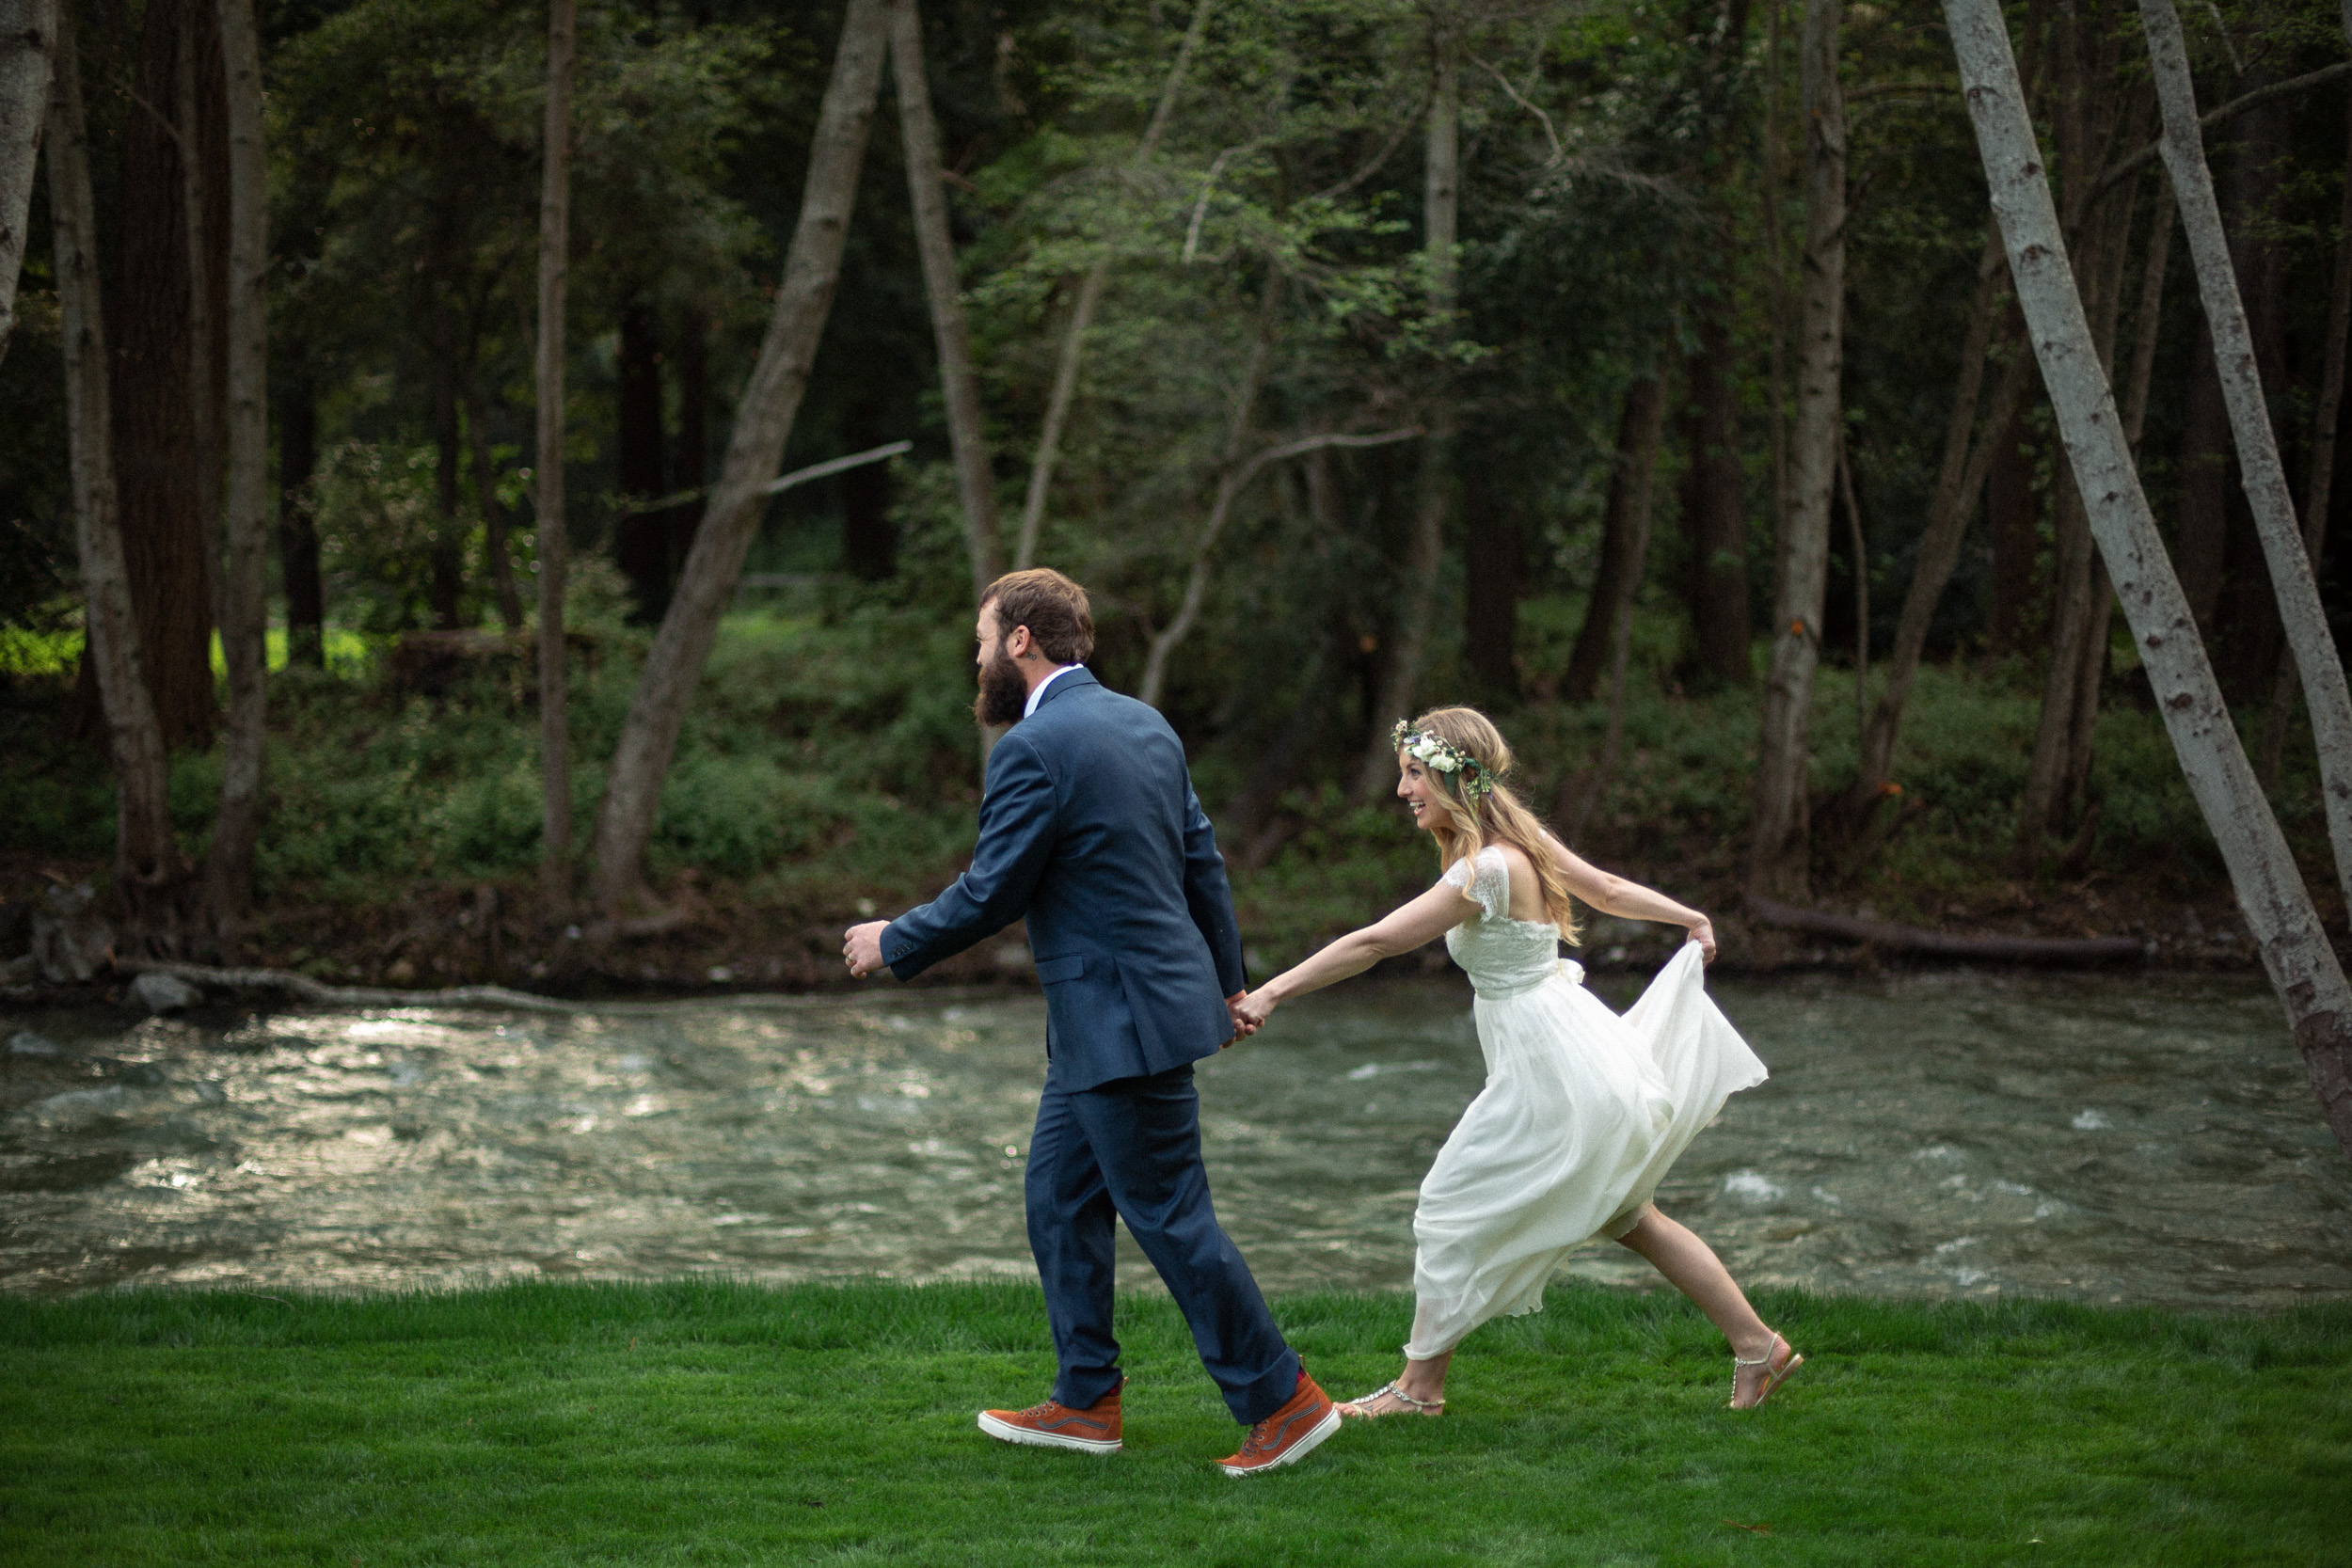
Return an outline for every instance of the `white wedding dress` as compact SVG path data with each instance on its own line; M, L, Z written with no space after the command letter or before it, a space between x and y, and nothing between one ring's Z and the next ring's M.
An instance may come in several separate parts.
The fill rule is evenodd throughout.
M1447 933L1448 951L1473 981L1476 1027L1488 1075L1422 1181L1415 1220L1417 1315L1406 1356L1420 1360L1442 1354L1488 1318L1539 1309L1546 1283L1569 1252L1597 1236L1618 1237L1631 1228L1671 1165L1733 1093L1765 1081L1767 1069L1705 993L1700 948L1687 942L1622 1018L1584 989L1581 965L1559 958L1556 927L1511 919L1508 870L1501 849L1490 847L1448 870L1444 879L1477 901L1481 911Z

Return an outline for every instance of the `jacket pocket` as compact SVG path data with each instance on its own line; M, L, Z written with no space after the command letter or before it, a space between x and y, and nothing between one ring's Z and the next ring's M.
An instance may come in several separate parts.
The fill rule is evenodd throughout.
M1036 959L1035 974L1041 985L1050 985L1078 978L1085 973L1087 961L1084 954Z

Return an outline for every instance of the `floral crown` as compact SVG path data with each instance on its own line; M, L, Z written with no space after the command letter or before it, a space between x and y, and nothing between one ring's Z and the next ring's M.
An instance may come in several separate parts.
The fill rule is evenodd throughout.
M1492 772L1473 756L1438 736L1410 729L1406 721L1399 721L1392 730L1393 748L1410 755L1440 773L1457 775L1460 788L1468 796L1485 796L1495 786Z

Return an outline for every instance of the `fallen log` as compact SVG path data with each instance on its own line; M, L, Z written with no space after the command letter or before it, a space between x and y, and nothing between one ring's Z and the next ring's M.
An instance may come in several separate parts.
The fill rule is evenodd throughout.
M2140 960L2152 955L2152 944L2128 937L2061 939L1963 936L1793 906L1752 895L1746 900L1749 914L1764 926L1869 945L1883 952L1902 952L1947 958L2029 964L2100 964Z

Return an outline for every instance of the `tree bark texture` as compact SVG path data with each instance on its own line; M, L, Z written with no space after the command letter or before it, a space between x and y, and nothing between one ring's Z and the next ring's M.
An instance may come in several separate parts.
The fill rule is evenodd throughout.
M738 410L728 448L670 608L655 638L618 744L596 825L594 896L609 913L644 895L644 857L681 723L765 506L765 485L775 477L838 280L842 252L876 103L888 30L890 0L850 0L815 135L803 199L768 330Z
M324 669L324 584L311 487L317 458L317 395L300 345L289 353L292 372L282 392L279 423L279 490L278 534L281 578L287 608L289 663L306 663L315 669Z
M1454 490L1454 430L1452 412L1441 391L1422 453L1406 561L1380 697L1355 793L1368 800L1392 785L1396 762L1390 736L1394 721L1410 717L1430 638L1444 562L1445 523ZM1424 252L1427 260L1432 314L1449 323L1455 304L1460 161L1459 40L1448 33L1437 40L1438 57L1425 135L1424 183ZM1447 324L1439 329L1449 339L1454 329Z
M1875 809L1893 772L1893 758L1908 700L1937 603L1948 585L1997 438L2008 431L2029 377L2026 359L2013 359L2002 369L1985 437L1973 440L1993 334L2010 301L1996 225L1988 221L1985 251L1960 356L1958 378L1936 484L1885 667L1883 687L1864 731L1856 785L1841 813L1851 837Z
M155 0L140 19L135 81L139 99L121 119L121 170L116 203L119 241L112 260L106 302L117 508L133 600L138 613L143 666L167 748L203 750L212 745L216 717L210 648L214 626L211 574L201 528L191 398L190 265L181 137L160 108L175 102L184 9L198 6L198 122L189 155L226 162L218 118L220 69L210 7L199 0ZM224 181L206 182L225 194ZM225 244L225 213L217 232Z
M914 228L930 308L976 603L1005 568L995 488L949 222L938 128L930 99L918 0L896 0L891 24L891 56Z
M2141 0L2141 12L2165 123L2164 159L2176 192L2238 451L2242 479L2260 534L2289 645L2294 652L2320 761L2323 801L2340 879L2352 902L2352 697L2320 598L2280 461L2202 147L2180 22L2170 0Z
M1694 304L1696 348L1684 364L1688 404L1682 429L1689 453L1679 507L1689 557L1688 590L1697 676L1705 686L1744 688L1751 680L1750 644L1752 640L1743 467L1740 457L1735 350L1730 325L1730 264L1727 251L1717 259L1717 293Z
M1999 8L1992 0L1947 0L1945 9L1972 119L2031 338L2099 548L2115 583L2185 774L2229 867L2240 904L2288 1017L2317 1098L2341 1146L2352 1152L2352 994L2242 748L2150 511L2068 266L2065 245Z
M1656 444L1663 425L1664 391L1660 376L1645 373L1629 385L1614 447L1612 471L1603 512L1600 551L1585 615L1559 687L1560 698L1574 705L1592 701L1613 658L1618 618L1629 614L1647 558L1646 518L1636 519L1637 502L1646 504L1652 485Z
M215 192L209 189L207 159L201 155L203 118L199 107L197 16L206 8L201 0L187 0L181 13L172 113L182 188L181 216L186 231L188 375L187 398L192 436L193 497L207 596L215 626L225 634L228 625L223 574L222 494L227 341L226 253L216 254L207 220Z
M59 296L71 448L69 455L79 561L86 596L87 657L95 673L117 790L116 888L135 942L167 950L178 944L185 874L168 816L167 746L145 673L140 626L134 608L126 551L117 519L108 388L111 370L103 325L87 136L71 12L57 14L54 78L45 118L53 241Z
M568 547L564 464L564 433L565 303L568 265L569 167L572 132L570 104L576 48L576 0L549 0L548 76L543 134L543 168L537 282L535 495L538 590L537 673L540 713L542 814L541 902L546 919L558 920L572 903L572 814L569 757L564 606Z
M1803 259L1796 398L1785 531L1778 541L1774 631L1771 668L1762 706L1749 879L1750 892L1766 896L1804 898L1809 893L1808 743L1813 680L1819 662L1833 490L1841 435L1845 203L1845 125L1837 74L1841 0L1807 0L1801 54L1805 114L1806 236Z
M54 66L57 0L0 0L0 357L5 356L15 320L15 298L24 258L30 204Z
M230 689L230 708L224 739L222 791L206 868L209 912L214 929L225 937L249 908L262 815L266 727L267 516L267 371L268 194L260 40L254 0L217 0L228 127L230 225L223 418L228 479L223 508L222 638Z
M1108 245L1082 279L1063 343L1027 485L1013 562L1017 570L1034 565L1051 484L1067 420L1076 393L1086 340L1104 292L1116 250ZM1139 169L1153 157L1171 119L1175 102L1204 33L1216 0L1196 0L1191 21L1132 164Z
M2337 244L2333 261L2328 334L2324 347L2321 384L2314 414L2303 514L2303 540L2315 579L2321 571L2328 515L2344 377L2347 332L2352 332L2352 111L2348 111L2345 168ZM2259 773L2266 789L2276 781L2298 674L2292 647L2282 651L2265 720Z

